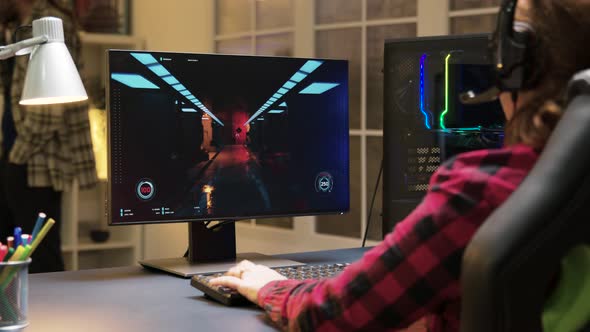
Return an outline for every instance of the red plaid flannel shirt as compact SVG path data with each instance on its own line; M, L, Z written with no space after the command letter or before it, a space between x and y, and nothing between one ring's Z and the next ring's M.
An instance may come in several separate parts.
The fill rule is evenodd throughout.
M480 150L459 155L443 164L431 177L429 189L421 204L386 236L383 242L365 254L362 259L350 266L337 277L320 281L316 280L299 281L289 280L271 282L261 289L258 295L259 305L266 310L273 321L283 328L296 331L377 330L393 330L406 327L424 316L428 318L429 331L458 331L460 308L460 272L463 252L474 233L492 211L500 205L518 186L533 166L538 156L537 152L525 145L516 145L494 150Z

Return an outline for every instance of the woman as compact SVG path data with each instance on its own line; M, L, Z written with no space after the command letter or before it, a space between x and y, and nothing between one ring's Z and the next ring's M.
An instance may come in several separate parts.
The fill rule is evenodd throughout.
M282 327L294 330L377 330L402 328L423 317L428 316L429 331L459 331L460 277L462 253L477 229L485 220L518 186L534 165L544 145L560 117L564 91L568 81L576 72L590 67L590 48L582 46L590 31L590 0L518 0L514 29L529 29L531 40L526 63L521 64L527 74L522 88L517 91L504 91L499 96L507 119L505 145L502 149L475 151L459 155L443 164L431 178L429 190L422 203L389 234L385 237L384 241L337 277L320 281L301 281L287 280L268 268L245 261L228 271L228 275L213 280L212 283L234 288L267 311L273 321Z

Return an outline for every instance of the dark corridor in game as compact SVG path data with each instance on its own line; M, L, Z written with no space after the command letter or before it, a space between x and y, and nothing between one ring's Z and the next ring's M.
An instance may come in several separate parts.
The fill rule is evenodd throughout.
M118 141L111 141L112 157L110 164L114 195L120 194L112 212L125 220L145 220L155 216L165 216L172 220L194 217L201 218L268 215L305 210L319 212L327 205L348 206L348 192L333 190L336 185L348 188L348 180L347 65L345 61L305 59L133 52L110 52L110 129Z

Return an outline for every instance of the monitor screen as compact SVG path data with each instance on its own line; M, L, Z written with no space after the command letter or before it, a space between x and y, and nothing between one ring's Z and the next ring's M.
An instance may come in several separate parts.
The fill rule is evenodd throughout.
M346 60L334 60L109 50L108 55L108 73L109 205L110 223L115 224L244 219L262 217L341 213L349 211L348 69Z

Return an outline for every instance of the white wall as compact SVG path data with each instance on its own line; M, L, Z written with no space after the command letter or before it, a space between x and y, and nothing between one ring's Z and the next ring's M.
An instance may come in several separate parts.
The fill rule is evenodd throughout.
M417 36L436 36L448 34L449 26L448 28L449 22L448 15L449 1L447 0L439 1L441 0L417 0L418 21L417 32Z
M213 49L213 0L139 0L133 2L132 33L145 41L146 50L162 51L207 53L211 53ZM152 225L144 225L144 258L161 258L181 256L187 248L188 240L188 224L182 223L180 224Z
M132 30L134 35L143 38L146 42L146 48L151 50L188 52L211 52L213 48L213 20L214 6L212 0L141 0L133 2Z

